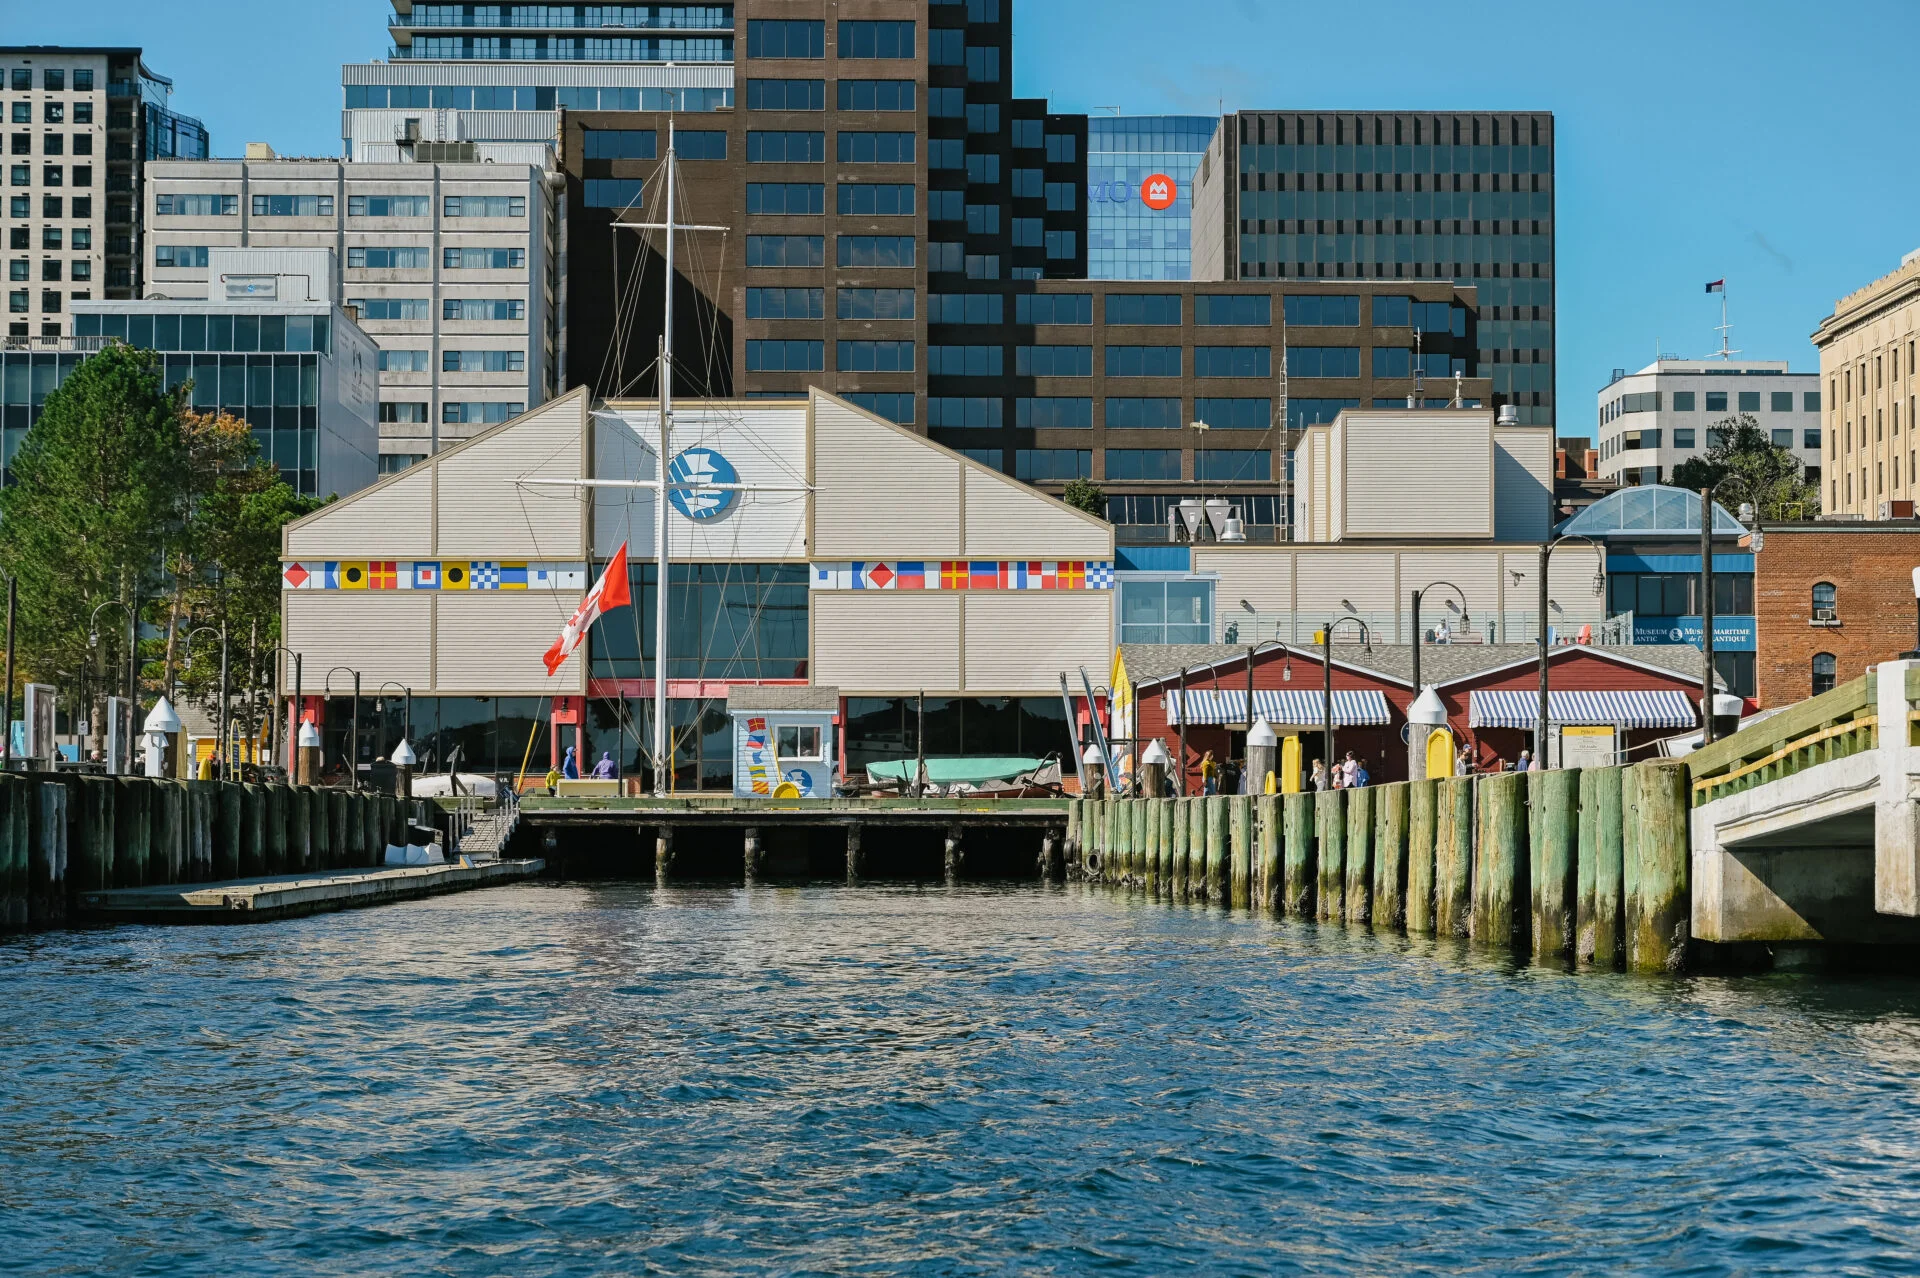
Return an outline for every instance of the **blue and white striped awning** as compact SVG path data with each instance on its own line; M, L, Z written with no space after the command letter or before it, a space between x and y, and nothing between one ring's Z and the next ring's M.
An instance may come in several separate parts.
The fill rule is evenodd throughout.
M1673 689L1629 691L1549 691L1549 721L1554 724L1599 726L1610 725L1625 729L1644 728L1679 729L1697 726L1698 720L1693 702L1684 692ZM1538 691L1495 690L1470 692L1470 728L1533 728L1537 722Z
M1253 695L1256 715L1275 725L1317 725L1323 723L1323 697L1321 689L1255 689ZM1189 689L1184 693L1190 715L1183 720L1190 725L1247 724L1247 689ZM1378 690L1336 690L1331 694L1335 726L1387 725L1390 721L1390 708L1384 695ZM1173 688L1166 695L1170 725L1177 726L1183 721L1182 692Z

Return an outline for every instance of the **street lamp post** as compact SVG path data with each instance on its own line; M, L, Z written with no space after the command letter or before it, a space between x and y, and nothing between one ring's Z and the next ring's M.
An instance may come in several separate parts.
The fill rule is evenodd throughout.
M1331 700L1332 693L1331 660L1332 639L1335 629L1343 623L1351 622L1359 627L1362 641L1367 651L1371 651L1371 632L1365 621L1357 616L1345 615L1329 621L1320 633L1323 663L1323 746L1326 766L1330 774L1334 764L1334 718Z
M121 600L107 600L95 607L89 620L89 648L97 648L99 644L97 621L100 612L109 607L119 607L127 613L127 646L126 699L132 713L138 709L137 685L138 675L137 636L137 595L135 603L131 604ZM128 753L127 768L132 771L131 731L129 731L126 742Z
M1702 652L1703 656L1702 694L1702 745L1709 744L1714 740L1713 714L1715 689L1714 652L1714 592L1715 584L1712 545L1713 516L1715 508L1712 495L1718 484L1700 488L1702 510L1701 525Z
M291 657L294 663L294 689L293 704L294 724L289 736L289 748L287 758L287 772L289 785L298 783L297 757L303 656L280 645L274 645L265 655L270 659L276 659L279 653ZM280 721L277 660L271 729L269 744L269 757L278 757Z
M1465 593L1451 581L1434 581L1422 589L1411 591L1412 630L1412 679L1416 698L1423 687L1421 676L1421 652L1423 640L1420 613L1423 596L1437 587L1445 587L1452 590L1459 599L1459 608L1463 625L1471 625Z
M388 687L399 688L403 694L403 719L402 740L411 742L411 705L412 693L411 688L396 681L389 680L382 683L376 693L383 693ZM377 714L383 712L383 704L377 701L375 709Z
M1597 591L1605 587L1605 548L1591 538L1577 533L1547 539L1542 545L1539 556L1538 621L1539 679L1537 713L1533 746L1534 768L1545 767L1549 713L1549 647L1547 617L1550 607L1548 573L1551 554L1558 545L1573 541L1583 542L1592 547L1599 558L1599 569L1595 579Z
M220 759L221 779L231 779L233 766L230 733L229 651L227 626L224 619L218 628L207 626L196 627L188 632L183 642L185 649L184 670L190 673L192 662L192 644L195 636L204 631L219 635L221 653L220 688L220 708L217 717L217 736Z
M345 671L353 676L353 694L347 766L349 785L352 790L358 791L358 753L359 727L358 710L361 697L361 673L354 669L337 665L329 671L323 683L323 696L330 696L330 681L332 673Z

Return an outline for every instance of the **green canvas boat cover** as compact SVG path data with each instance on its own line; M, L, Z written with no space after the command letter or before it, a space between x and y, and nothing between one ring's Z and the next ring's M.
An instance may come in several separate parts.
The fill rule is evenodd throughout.
M928 781L941 787L959 783L980 784L990 781L1007 781L1041 768L1048 761L1034 758L1002 757L965 757L961 758L929 758L925 760ZM868 765L869 778L878 782L910 783L916 773L916 760L911 758Z

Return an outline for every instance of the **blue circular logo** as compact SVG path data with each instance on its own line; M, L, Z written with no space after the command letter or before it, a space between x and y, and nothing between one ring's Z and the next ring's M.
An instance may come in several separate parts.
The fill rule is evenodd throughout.
M677 455L668 466L668 480L671 485L737 484L739 480L736 470L721 454L705 447L692 447ZM671 505L689 520L708 521L719 518L731 508L737 495L735 490L678 486L668 489Z

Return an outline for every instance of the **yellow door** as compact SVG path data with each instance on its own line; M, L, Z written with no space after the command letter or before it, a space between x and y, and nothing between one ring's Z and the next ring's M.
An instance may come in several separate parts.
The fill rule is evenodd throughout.
M1299 793L1301 788L1301 745L1299 735L1284 736L1281 741L1279 776L1279 791L1284 794Z
M1454 768L1454 736L1447 728L1436 728L1431 731L1426 743L1426 775L1430 778L1452 777Z

